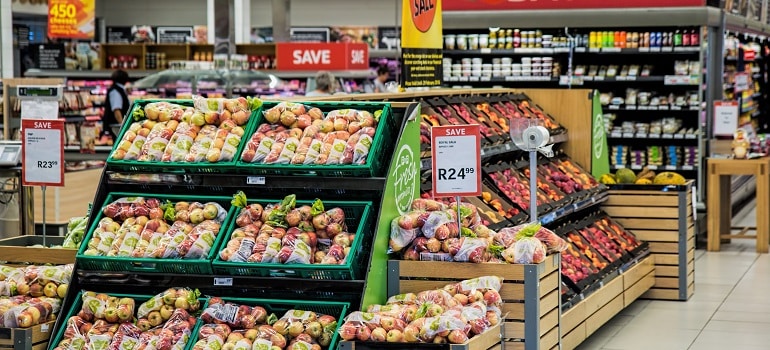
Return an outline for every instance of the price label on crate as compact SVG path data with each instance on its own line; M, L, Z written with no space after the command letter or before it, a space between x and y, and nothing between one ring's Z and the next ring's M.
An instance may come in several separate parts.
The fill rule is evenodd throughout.
M433 193L435 197L468 196L481 196L480 136L479 125L450 125L433 127L431 132L432 172L432 179Z
M60 120L22 120L22 183L26 186L64 186L64 122Z

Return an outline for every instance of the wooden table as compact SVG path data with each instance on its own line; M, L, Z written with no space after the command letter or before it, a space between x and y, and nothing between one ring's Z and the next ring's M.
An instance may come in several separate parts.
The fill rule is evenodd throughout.
M727 159L709 158L707 163L708 179L708 198L707 202L708 218L708 236L707 251L719 251L721 239L756 239L757 253L767 253L770 240L770 156L762 158L745 160L741 159ZM733 228L731 224L732 214L730 197L731 193L731 179L732 175L752 175L756 177L756 236L746 234L749 228L745 228L738 234L729 234Z

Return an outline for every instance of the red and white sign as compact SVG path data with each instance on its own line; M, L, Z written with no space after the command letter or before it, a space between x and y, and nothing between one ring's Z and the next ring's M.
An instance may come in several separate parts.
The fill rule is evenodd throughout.
M733 136L738 127L739 111L739 105L737 101L714 101L714 111L713 134L716 136Z
M55 186L60 187L64 186L64 120L32 120L22 119L22 185L27 186Z
M302 71L313 70L344 70L369 69L368 45L361 43L278 43L276 46L277 69L284 71L291 70L298 70Z
M499 10L532 10L555 9L590 9L613 8L638 8L661 7L680 7L705 6L705 0L626 0L622 1L614 0L532 0L522 1L500 0L443 0L443 11L476 11Z
M431 133L432 170L432 188L434 197L471 196L480 196L482 191L481 180L480 141L480 134L479 125L452 125L433 127Z

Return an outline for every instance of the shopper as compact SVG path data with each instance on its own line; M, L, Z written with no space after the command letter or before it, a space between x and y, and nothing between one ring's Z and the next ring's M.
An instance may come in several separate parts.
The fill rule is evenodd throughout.
M390 72L387 66L382 65L377 68L377 77L374 81L375 87L374 92L379 93L383 93L388 91L388 90L385 84L388 81Z
M315 82L316 86L315 90L306 93L306 97L323 96L328 96L332 94L335 86L335 79L334 75L327 71L319 71L315 78Z
M116 142L122 124L130 106L128 95L125 88L125 84L129 81L129 76L124 70L117 70L112 73L111 79L113 83L111 87L107 90L107 98L105 104L105 109L102 120L105 133L113 134L111 135Z

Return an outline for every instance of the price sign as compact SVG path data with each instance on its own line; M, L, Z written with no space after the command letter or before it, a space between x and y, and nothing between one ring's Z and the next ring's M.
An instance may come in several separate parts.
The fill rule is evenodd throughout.
M55 38L84 39L93 39L95 31L95 0L48 0L48 26L47 31L48 37Z
M22 183L26 186L64 186L64 122L60 120L22 120Z
M435 197L468 196L481 196L480 136L479 125L452 125L433 127L431 132L432 172L432 179L433 193Z

